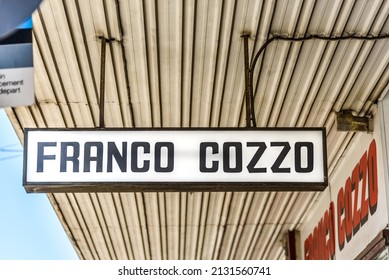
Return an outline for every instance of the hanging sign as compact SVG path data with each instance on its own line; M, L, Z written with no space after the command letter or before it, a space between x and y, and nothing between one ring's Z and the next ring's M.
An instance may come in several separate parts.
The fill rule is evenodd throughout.
M58 191L150 191L174 191L283 190L323 190L327 184L327 177L325 131L322 127L317 129L148 129L102 129L98 130L72 129L26 129L25 134L24 184L27 190L36 192L43 191L53 192Z
M7 37L0 39L0 107L6 107L27 106L34 103L34 73L33 64L32 41L32 27L31 20L27 21L27 23L21 26L14 32Z

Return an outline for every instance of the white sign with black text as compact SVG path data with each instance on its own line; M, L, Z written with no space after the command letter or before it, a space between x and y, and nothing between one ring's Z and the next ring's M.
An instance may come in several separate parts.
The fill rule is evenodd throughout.
M202 184L211 183L232 184L241 183L251 185L259 184L282 185L287 189L288 184L302 184L316 190L325 188L327 180L325 133L323 128L316 129L150 129L111 129L91 130L25 129L25 164L24 185L50 185L73 184L78 185L103 183L107 184L124 183L154 184L159 183L187 183Z

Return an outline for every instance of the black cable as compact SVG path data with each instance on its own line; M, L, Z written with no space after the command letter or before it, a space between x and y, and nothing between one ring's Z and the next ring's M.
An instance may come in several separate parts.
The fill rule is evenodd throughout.
M363 36L351 35L332 37L328 37L321 35L312 34L304 37L290 37L277 35L270 38L262 45L255 55L251 62L249 71L251 82L251 87L253 86L253 75L254 69L258 59L261 54L270 43L276 40L284 41L297 42L312 40L336 41L351 40L358 40L371 41L383 39L389 39L389 34L381 34L374 36ZM251 119L254 123L254 127L256 127L256 121L254 109L254 98L253 89L251 88L251 110L250 109L251 115Z
M260 55L267 46L272 42L276 40L296 42L298 42L317 39L316 40L332 41L353 40L363 40L370 41L383 39L387 39L389 38L389 34L382 34L375 36L364 36L350 35L334 37L328 37L321 35L317 35L314 34L303 37L294 37L280 36L278 35L271 38L266 41L261 47L256 54L250 65L250 69L253 73L255 65Z

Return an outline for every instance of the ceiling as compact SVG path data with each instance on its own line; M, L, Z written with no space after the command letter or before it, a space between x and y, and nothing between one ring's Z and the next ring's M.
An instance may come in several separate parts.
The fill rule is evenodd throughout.
M245 79L243 34L249 34L249 53L251 59L267 40L276 36L301 38L313 35L336 38L349 35L366 39L330 40L315 39L302 41L273 40L260 54L253 73L254 113L258 127L323 127L327 129L329 178L355 133L337 132L335 122L336 111L351 109L358 116L375 115L377 101L386 94L389 78L389 39L366 40L370 37L389 34L389 1L369 0L266 1L248 0L209 1L137 0L45 0L33 16L34 59L36 104L29 107L7 108L7 113L20 139L26 127L78 127L99 127L99 101L102 37L111 41L106 44L105 107L105 127L242 127L246 126L245 103ZM285 259L284 236L288 230L297 230L321 193L315 192L170 192L146 193L68 193L47 195L81 259Z

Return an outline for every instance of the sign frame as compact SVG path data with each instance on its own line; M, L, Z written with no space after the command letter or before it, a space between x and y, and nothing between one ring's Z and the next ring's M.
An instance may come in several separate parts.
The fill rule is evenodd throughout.
M28 193L77 193L100 192L219 192L272 191L322 191L327 187L328 183L327 151L326 138L326 129L322 127L298 128L287 128L283 127L281 128L43 128L25 128L24 139L23 185ZM77 181L55 182L32 181L27 178L29 146L29 133L38 132L40 131L47 132L90 132L88 131L129 132L154 131L158 132L181 131L203 131L207 132L217 131L238 132L253 131L264 132L268 131L273 132L284 132L315 131L321 133L323 164L323 180L319 182L307 182L301 181L291 182L279 181L269 182L217 181L197 181L191 182L185 181L163 182L144 182L90 181ZM282 178L282 174L278 177Z

